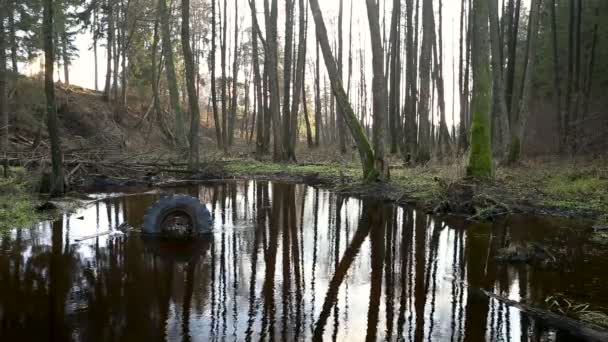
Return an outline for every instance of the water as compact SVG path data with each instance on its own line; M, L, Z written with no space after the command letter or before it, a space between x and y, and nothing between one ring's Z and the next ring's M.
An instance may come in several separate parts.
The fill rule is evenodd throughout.
M444 222L408 208L344 197L303 185L247 181L209 184L172 191L199 196L213 213L215 230L213 237L187 244L145 239L135 231L124 235L105 235L78 242L80 238L111 229L126 221L136 227L142 224L145 209L159 197L152 194L106 198L59 221L10 232L0 239L0 341L74 340L79 341L161 341L306 340L317 339L343 341L378 340L433 341L577 341L568 335L494 299L489 299L476 289L482 288L515 300L542 304L545 297L559 292L580 301L606 306L607 254L591 255L577 222L515 216L489 226L458 221ZM496 251L510 241L531 240L562 246L570 261L558 270L537 270L527 266L511 266L494 262Z

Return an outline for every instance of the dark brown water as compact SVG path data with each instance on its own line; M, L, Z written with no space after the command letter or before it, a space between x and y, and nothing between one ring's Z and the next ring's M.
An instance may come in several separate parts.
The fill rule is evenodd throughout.
M159 195L137 195L104 199L56 222L9 232L0 239L0 341L101 341L174 341L309 340L314 338L342 341L381 340L426 341L575 341L572 337L480 293L479 287L518 301L542 303L546 296L561 292L574 299L602 306L608 305L608 255L590 255L581 227L570 221L515 216L492 225L470 225L463 222L443 222L408 208L347 198L307 186L252 181L246 182L215 183L177 191L199 196L213 213L215 230L214 237L185 245L147 239L134 232L124 235L102 236L76 243L79 238L111 229L126 221L135 227L142 224L144 211ZM510 266L493 261L498 248L516 240L532 240L561 246L570 261L558 270L540 271L527 266Z

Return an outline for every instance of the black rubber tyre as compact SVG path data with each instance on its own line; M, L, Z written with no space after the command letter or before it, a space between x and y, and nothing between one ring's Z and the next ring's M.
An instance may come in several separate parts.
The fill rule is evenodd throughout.
M199 199L185 195L175 195L163 197L146 210L144 217L143 234L172 237L180 237L195 236L205 234L210 234L212 231L212 223L211 216L205 205L201 203ZM191 229L187 232L179 232L175 234L164 229L165 221L172 215L180 215L188 219Z

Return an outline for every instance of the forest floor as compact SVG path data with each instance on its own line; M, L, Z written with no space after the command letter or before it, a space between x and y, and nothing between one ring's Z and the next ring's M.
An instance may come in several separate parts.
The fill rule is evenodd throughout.
M122 186L159 186L210 179L241 178L257 178L306 183L328 187L340 193L361 197L371 196L415 206L436 214L461 214L473 219L486 220L509 213L521 212L575 217L593 220L599 226L608 226L608 156L568 158L548 157L528 159L513 167L497 166L493 178L485 181L472 181L465 177L466 158L458 158L416 166L405 165L399 157L391 157L391 182L379 184L362 184L360 166L355 149L343 154L333 148L307 148L305 142L301 142L297 151L298 163L274 163L269 156L259 160L254 154L255 144L247 143L243 137L236 137L236 145L227 152L216 150L213 129L204 126L201 139L202 169L194 174L185 170L184 158L166 146L158 129L143 118L147 105L130 106L121 116L121 123L116 123L114 109L102 100L99 92L57 84L59 118L63 141L66 179L76 191L95 191L107 185ZM45 109L40 81L20 77L13 85L9 107L17 114L11 139L11 163L25 167L12 170L11 177L0 182L0 226L14 226L36 217L32 210L37 204L31 201L45 201L34 194L42 188L40 180L49 168L47 139L41 112ZM209 117L209 113L202 113L203 122ZM19 200L12 203L13 196Z
M498 166L492 179L481 181L475 181L465 178L465 160L459 160L441 163L433 162L423 166L404 166L393 160L390 182L385 184L365 185L358 182L362 177L358 163L352 162L318 161L314 163L304 162L297 164L279 164L266 161L244 160L231 160L223 166L231 177L260 177L272 179L282 179L325 184L342 193L360 196L373 196L415 205L429 212L465 214L469 217L484 220L508 213L521 212L576 217L597 220L597 224L606 225L608 206L608 162L605 158L569 160L553 158L529 159L516 166L508 167Z

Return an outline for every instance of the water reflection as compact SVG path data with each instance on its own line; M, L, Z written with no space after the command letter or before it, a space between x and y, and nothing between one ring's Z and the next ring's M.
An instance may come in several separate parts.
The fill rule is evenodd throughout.
M586 256L575 230L562 231L544 221L514 217L490 227L479 225L463 226L462 222L443 222L410 209L383 203L351 199L304 185L258 182L211 183L200 187L174 190L200 197L208 205L214 219L214 238L179 244L145 238L135 233L122 236L100 236L77 243L78 239L114 228L124 222L141 226L144 211L158 195L141 195L101 200L90 207L51 223L9 232L0 238L0 336L1 340L156 341L172 340L197 341L241 340L414 341L574 341L573 337L547 326L474 289L483 288L515 300L541 302L548 293L563 292L581 300L608 303L601 285L606 258L597 257L583 263ZM572 266L558 271L537 271L526 266L514 267L495 263L492 256L511 241L543 238L562 244L572 258Z

